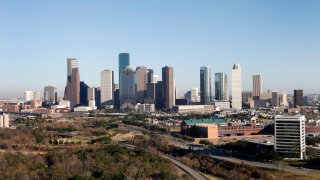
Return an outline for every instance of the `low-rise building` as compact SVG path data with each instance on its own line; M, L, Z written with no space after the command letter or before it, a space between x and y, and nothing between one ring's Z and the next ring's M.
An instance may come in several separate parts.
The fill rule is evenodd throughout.
M139 104L139 103L135 106L135 110L139 112L145 112L150 113L155 112L155 105L153 104Z
M210 114L214 112L215 112L215 107L212 105L182 105L178 106L173 106L172 110L174 113L185 114Z

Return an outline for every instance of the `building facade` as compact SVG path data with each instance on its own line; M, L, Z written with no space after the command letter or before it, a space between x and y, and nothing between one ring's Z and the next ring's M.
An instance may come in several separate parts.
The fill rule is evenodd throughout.
M303 159L305 155L306 151L305 129L305 123L306 121L305 116L300 115L290 116L285 116L279 115L275 117L275 151L289 157Z
M262 82L261 75L254 75L252 76L253 80L253 88L252 92L253 100L260 100L260 98L262 91Z
M210 104L211 100L211 68L209 66L205 66L200 68L200 90L201 104L205 105Z
M79 105L80 103L80 77L79 70L78 68L74 68L73 67L71 76L70 78L70 82L68 79L67 85L65 91L64 100L66 100L70 101L71 107L69 107L73 110L75 106Z
M215 100L220 101L229 101L229 94L228 83L228 79L227 74L223 73L215 73Z
M106 108L108 109L113 107L113 83L112 78L113 74L112 70L103 70L105 71L101 71L101 77L100 75L101 85L100 89L101 91L101 103L100 107L102 108Z
M136 70L135 75L136 73L136 95L137 103L143 103L144 99L146 95L148 80L148 71L146 67L140 66L141 67L137 67Z
M134 109L135 104L136 104L135 84L135 73L133 69L131 67L127 66L126 68L122 70L120 85L121 90L120 91L120 99L121 109Z
M44 102L51 104L53 104L57 103L58 99L57 94L57 88L53 86L48 86L44 87Z
M174 78L174 72L172 67L169 67L167 66L162 68L162 87L163 91L162 92L162 96L164 100L164 109L171 109L175 104L175 95Z
M232 75L232 108L236 110L241 110L242 108L242 85L241 68L240 64L236 64L233 66Z
M294 106L295 108L303 106L304 102L303 104L303 90L294 90Z

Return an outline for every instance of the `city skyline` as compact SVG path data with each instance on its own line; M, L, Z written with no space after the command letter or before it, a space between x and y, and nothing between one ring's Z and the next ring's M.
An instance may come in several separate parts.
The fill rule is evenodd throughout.
M130 52L131 68L143 66L154 70L154 74L161 76L161 67L170 66L174 68L176 86L180 89L180 93L185 93L193 87L199 87L199 68L203 66L210 66L213 74L217 72L224 72L231 78L231 68L234 63L239 63L242 68L242 91L252 91L252 74L260 74L263 78L263 91L274 89L292 94L294 89L303 89L306 94L320 93L320 84L316 83L314 75L320 63L319 46L320 25L317 23L320 15L318 9L320 2L312 1L305 3L297 1L267 2L240 1L224 2L202 1L204 2L167 1L148 3L147 1L119 3L115 1L90 3L74 1L65 2L61 1L39 3L35 1L23 2L11 1L0 3L0 13L3 27L0 31L0 66L4 67L0 73L2 84L0 88L0 98L23 97L23 92L29 90L43 94L43 88L49 85L56 86L60 97L62 98L65 84L65 60L70 57L78 59L82 80L92 87L100 87L100 72L105 69L112 69L117 75L118 54L122 52ZM117 7L121 4L122 8Z

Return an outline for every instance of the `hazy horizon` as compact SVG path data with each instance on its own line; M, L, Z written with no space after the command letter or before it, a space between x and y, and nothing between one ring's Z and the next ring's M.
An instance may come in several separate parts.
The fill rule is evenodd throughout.
M201 66L210 66L212 70L212 78L215 72L226 72L231 82L231 71L234 63L240 63L242 70L243 91L252 91L252 74L258 74L262 75L262 86L264 91L269 90L285 91L292 95L294 89L303 89L306 94L320 93L320 85L317 81L316 74L320 65L320 11L320 1L219 1L206 0L202 1L184 0L171 1L167 0L159 1L89 1L79 0L61 1L13 1L0 2L0 58L1 76L0 98L23 97L23 92L27 90L43 93L44 86L51 85L58 87L59 96L63 94L67 73L67 58L71 57L78 58L81 81L86 82L90 86L100 87L100 70L111 69L118 73L118 54L124 52L130 53L130 62L132 67L143 66L154 69L155 73L161 77L161 68L167 65L173 67L176 84L180 93L184 93L192 87L199 87L200 83L199 71ZM211 82L214 88L214 77Z

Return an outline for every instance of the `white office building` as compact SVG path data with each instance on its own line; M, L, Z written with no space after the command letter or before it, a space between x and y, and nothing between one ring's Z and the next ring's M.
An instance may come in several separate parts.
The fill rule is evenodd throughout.
M96 105L95 96L95 88L93 88L89 87L88 90L87 94L88 100L87 98L88 102L88 106L95 110L96 109L97 109Z
M34 92L32 91L25 91L24 94L24 98L25 102L32 101L30 100L34 100Z
M2 116L0 113L0 128L9 128L9 124L10 116L6 114L2 114Z
M242 83L241 72L241 68L240 64L234 64L232 72L232 108L236 110L241 110L242 108Z
M306 151L305 132L305 123L306 121L305 116L299 115L289 116L291 115L279 115L275 117L275 151L279 153L292 158L296 158L303 159L305 155Z
M113 108L113 84L112 77L113 75L112 70L105 70L101 72L101 107L109 109L109 108Z
M142 104L138 103L135 107L135 110L139 112L143 112L150 113L155 112L155 105L153 104Z

